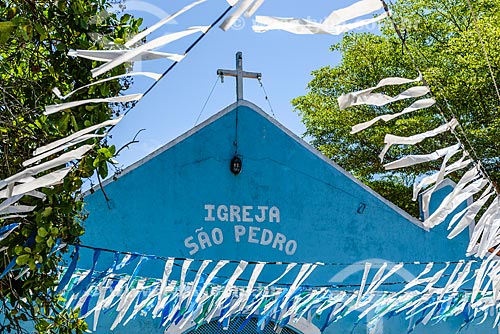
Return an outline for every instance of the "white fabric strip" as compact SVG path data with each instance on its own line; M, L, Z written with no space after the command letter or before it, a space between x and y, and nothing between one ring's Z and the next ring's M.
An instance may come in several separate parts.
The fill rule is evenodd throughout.
M188 299L187 302L186 307L189 307L191 303L195 292L198 285L200 279L203 273L206 268L212 261L210 260L204 260L200 266L200 268L198 270L194 280L192 284L192 288Z
M131 50L116 58L107 63L104 64L99 67L92 70L92 76L96 77L103 74L112 69L124 63L129 61L135 57L141 55L144 51L148 51L165 45L182 38L195 33L200 32L206 32L209 27L204 26L202 27L191 27L183 31L173 33L162 36Z
M246 307L254 286L260 274L264 267L265 263L261 262L256 263L250 279L249 280L248 284L243 293L241 293L238 299L233 304L229 310L224 316L219 319L219 322L221 322L233 315L235 311L241 312Z
M440 170L435 174L435 179L431 177L427 180L434 180L435 182L434 186L427 190L425 194L423 194L422 199L422 209L424 213L428 213L429 211L430 200L432 195L442 181L443 181L444 177L447 173L447 169L446 164L455 154L459 152L458 148L456 151L448 151L443 160ZM413 201L418 197L419 188L414 186ZM465 153L464 155L461 159L465 158Z
M125 47L129 48L150 34L174 19L178 16L182 14L196 6L206 1L207 0L198 0L188 5L174 13L164 18L148 28L134 36L133 38L125 43Z
M12 205L0 210L0 214L2 215L7 214L13 214L24 213L33 211L36 207L37 206L17 205ZM0 219L5 219L2 217L0 217Z
M354 134L366 129L375 123L380 120L387 122L405 114L413 112L421 109L428 108L435 104L435 99L431 98L427 98L416 101L402 111L398 113L393 114L389 114L378 116L369 121L357 124L352 127L351 134Z
M449 151L456 150L461 147L459 143L454 145L446 148L440 149L432 153L423 155L412 155L406 156L400 159L390 163L384 164L385 170L391 170L411 166L413 165L436 160L446 155Z
M105 62L109 62L125 54L131 50L125 49L127 50L70 50L68 53L69 56L73 56L87 59ZM168 59L174 61L180 61L186 57L184 55L169 53L154 51L145 51L131 58L124 62L128 63L136 61L146 61L160 59Z
M492 201L487 209L483 214L475 226L471 237L470 238L469 245L467 251L467 256L470 256L474 250L477 246L479 239L481 238L481 243L485 239L481 237L485 229L486 224L495 213L498 208L500 201L499 197L498 197Z
M443 133L447 131L453 131L459 123L454 117L451 121L436 128L435 129L418 134L407 137L396 136L391 134L386 134L384 141L385 146L379 156L380 160L382 162L386 154L392 145L400 144L405 145L414 145L422 141L427 138L433 137L439 134Z
M11 196L23 195L33 190L45 187L49 187L60 183L64 178L73 168L71 165L70 167L66 167L35 179L35 180L27 183L23 183L15 186L12 191ZM7 198L7 189L0 191L0 198Z
M453 172L465 168L473 161L469 159L464 160L467 156L467 152L464 152L462 157L454 163L448 166L445 165L449 160L453 156L460 151L460 147L458 149L447 152L443 161L440 171L433 174L425 177L421 179L418 183L414 183L413 190L413 195L412 199L416 200L420 192L424 187L435 183L436 185L443 180L445 176ZM445 167L443 174L443 166Z
M247 266L248 262L242 260L240 262L228 281L218 301L217 302L215 309L219 309L222 305L230 295L231 294L231 290L234 285L236 281L243 272Z
M11 196L1 203L0 204L0 211L1 211L6 208L14 204L18 201L24 196L22 195L18 195L16 196Z
M232 14L227 17L219 27L224 31L226 31L242 16L244 12L248 10L252 4L254 0L241 0L238 7L235 10Z
M107 98L99 98L82 100L64 103L53 105L46 106L45 110L44 115L49 115L67 109L91 103L120 103L140 100L144 94L131 94L127 95L119 96Z
M26 169L5 179L0 181L0 189L2 189L6 186L11 183L17 182L27 176L31 176L50 169L63 165L71 161L81 159L85 153L86 153L95 145L85 145L69 152L63 154L57 158L48 161L43 163Z
M233 6L237 4L240 0L226 0L227 3L231 6Z
M383 282L384 282L390 277L402 268L403 268L404 264L402 263L398 263L391 268L386 275L385 275L378 281L373 286L373 282L367 290L367 292L373 292L377 290Z
M281 304L281 310L287 304L290 298L295 292L295 291L307 278L316 268L318 264L304 264L301 268L299 273L294 281L290 287ZM282 318L283 314L280 314L280 319Z
M304 19L284 18L265 16L256 16L255 21L260 25L253 25L252 28L255 32L266 32L272 30L281 30L296 34L323 34L338 35L345 32L377 22L387 17L387 13L384 13L373 18L357 21L353 23L340 25L332 25L332 26Z
M492 189L491 184L484 192L480 199L479 199L473 203L465 209L455 215L449 223L448 230L456 223L455 228L448 234L448 239L452 239L463 231L464 229L472 224L476 216L480 210L486 203L495 193Z
M252 17L261 6L264 2L264 0L255 0L252 4L247 10L244 15L247 19L248 18Z
M93 138L102 138L104 137L108 134L106 133L102 134L89 134L83 135L80 137L63 145L58 147L51 151L46 152L40 155L25 161L21 164L25 167L41 161L41 160L66 149Z
M361 298L363 294L364 287L365 287L368 275L371 267L371 263L367 262L365 265L361 283L357 296L356 305L359 305Z
M158 301L153 311L153 316L155 317L159 316L161 312L162 302L165 297L164 296L168 282L168 278L169 278L172 271L173 266L174 262L174 258L168 258L168 259L165 264L159 291L158 296Z
M205 281L195 301L198 304L201 299L206 289L211 282L219 271L222 268L229 262L225 260L220 260L216 265Z
M372 93L367 95L363 95L359 96L356 102L350 105L352 106L361 105L366 105L381 106L401 100L412 98L420 97L425 95L430 92L429 88L425 86L415 86L409 88L396 96L392 97L381 93Z
M121 121L124 116L123 115L114 119L103 122L89 127L74 133L68 136L61 139L55 141L47 145L37 148L33 153L35 156L40 154L51 150L66 143L74 140L80 137L85 134L89 133L101 128L114 125Z
M325 20L322 24L329 25L337 25L345 22L371 13L383 8L383 3L379 0L361 0L347 7L333 11Z
M107 78L91 83L78 88L63 96L60 91L56 86L52 91L59 99L64 100L71 96L75 93L81 90L95 85L114 80L127 77L138 76L144 76L152 79L156 81L161 77L161 74L150 72L132 72Z
M298 264L296 263L289 263L282 274L277 278L268 284L264 289L268 289L270 287L274 285L280 280L291 270Z
M410 79L399 77L391 77L385 78L379 81L377 85L373 87L358 91L344 94L338 97L338 101L339 107L342 110L350 106L360 104L360 101L366 100L369 95L375 90L382 87L395 85L399 85L413 83L418 82L422 80L421 76L414 79Z
M454 188L452 192L445 197L439 206L423 223L424 226L428 228L432 228L442 222L454 209L468 198L482 189L489 181L483 178L477 179L480 174L479 169L475 166L467 172L466 172ZM472 182L468 188L467 185ZM471 182L476 179L477 181Z

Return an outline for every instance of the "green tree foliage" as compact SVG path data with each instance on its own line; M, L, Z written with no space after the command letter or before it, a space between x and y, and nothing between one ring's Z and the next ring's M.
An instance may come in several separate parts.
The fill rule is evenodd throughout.
M438 102L439 107L449 121L454 115L459 120L476 152L495 182L500 179L499 139L500 121L499 102L489 71L471 11L466 0L406 0L396 2L391 11L410 52L405 49L391 22L385 19L380 34L364 33L345 35L341 42L332 46L331 51L342 53L342 61L336 66L328 66L315 71L307 94L291 101L301 116L314 146L336 162L392 201L414 215L418 215L417 204L411 202L411 185L417 177L439 168L440 161L419 165L394 172L386 172L378 158L386 133L407 136L426 131L444 123L437 106L418 111L385 123L380 121L367 130L353 135L349 133L353 125L369 120L378 115L398 112L410 104L408 100L383 107L360 106L339 110L336 98L342 94L375 86L381 78L393 76L417 78L416 66L420 69ZM500 0L479 0L471 2L478 20L478 28L486 47L495 77L500 79L500 28ZM424 154L455 143L454 137L447 133L425 141L415 146L394 146L386 156L385 163L409 154ZM394 96L408 87L392 86L377 91ZM471 147L459 132L469 152Z
M1 163L0 180L23 170L22 162L32 157L34 149L87 127L109 119L121 111L126 105L109 106L105 104L86 105L49 116L42 115L45 106L61 102L50 92L56 86L64 93L93 81L89 71L99 63L67 56L69 49L100 49L104 46L119 48L126 38L137 32L141 22L126 15L120 17L107 11L109 4L104 0L66 0L62 1L0 0L0 157ZM84 144L95 143L95 147L65 179L63 183L52 188L42 190L47 196L44 201L30 197L23 198L21 204L36 205L35 211L27 216L16 220L22 226L0 243L0 273L17 256L15 269L0 280L0 333L23 332L24 321L29 321L42 333L81 333L88 327L78 316L77 312L62 310L54 293L61 256L60 252L50 255L51 251L58 240L62 243L75 243L83 233L82 202L78 195L83 179L88 178L96 171L102 178L108 174L108 164L115 151L114 147L91 139ZM79 92L73 96L73 100L115 96L130 86L130 80L120 81L110 81ZM108 76L126 73L128 67L124 65L109 72ZM29 271L19 279L13 279L25 269ZM0 219L0 226L15 222Z

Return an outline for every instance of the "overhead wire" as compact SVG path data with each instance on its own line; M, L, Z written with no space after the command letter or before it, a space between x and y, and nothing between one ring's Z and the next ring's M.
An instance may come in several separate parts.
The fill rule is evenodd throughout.
M201 109L195 122L194 125L195 126L197 125L200 118L201 118L202 114L206 107L217 85L219 81L219 77L217 77L209 94L206 100L203 105L202 109Z

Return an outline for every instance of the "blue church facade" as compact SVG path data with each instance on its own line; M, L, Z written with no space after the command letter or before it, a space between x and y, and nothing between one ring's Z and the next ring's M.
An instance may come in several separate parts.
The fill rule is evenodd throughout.
M457 261L464 258L469 236L466 231L453 240L447 240L446 223L431 232L425 230L420 222L374 192L285 128L255 105L243 100L229 106L195 128L123 171L116 179L104 182L104 190L109 198L107 202L99 189L86 194L85 202L89 217L85 223L86 231L81 243L103 248L179 258L265 262L323 263L308 278L304 284L312 286L334 286L356 290L362 278L364 263L382 264L442 262ZM282 333L373 333L377 334L406 333L412 320L401 315L384 319L375 328L367 326L365 319L358 319L359 313L354 312L325 327L323 319L303 317L299 322L290 325ZM111 317L101 315L97 333L159 333L165 331L157 321L137 316L125 326L110 330ZM415 326L414 333L493 333L490 320L480 325L461 328L465 319L457 315L453 320L432 325ZM416 264L406 266L382 289L397 290L420 273L424 267ZM161 277L162 267L146 262L139 275L149 277ZM266 268L259 278L264 282L271 282L278 274L278 269ZM433 195L432 208L450 191L451 187L444 187ZM184 328L168 328L167 333L195 333L188 323ZM90 266L91 253L81 256L81 261ZM229 167L235 162L242 165L238 174ZM283 282L291 284L295 275L283 277ZM234 268L220 271L220 276L229 275ZM180 275L177 269L172 275Z

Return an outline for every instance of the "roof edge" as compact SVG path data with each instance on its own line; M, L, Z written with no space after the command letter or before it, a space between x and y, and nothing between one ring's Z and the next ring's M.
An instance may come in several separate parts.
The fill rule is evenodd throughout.
M198 125L182 134L176 138L134 163L128 166L119 174L102 181L102 187L116 180L144 164L160 154L176 145L240 106L245 106L255 111L305 148L325 162L337 170L345 176L381 201L397 213L415 225L427 231L429 231L420 220L412 216L376 192L349 173L332 160L328 158L319 151L268 114L259 107L251 102L246 100L240 100L229 105L207 119ZM96 191L101 185L97 185L82 193L82 198Z

